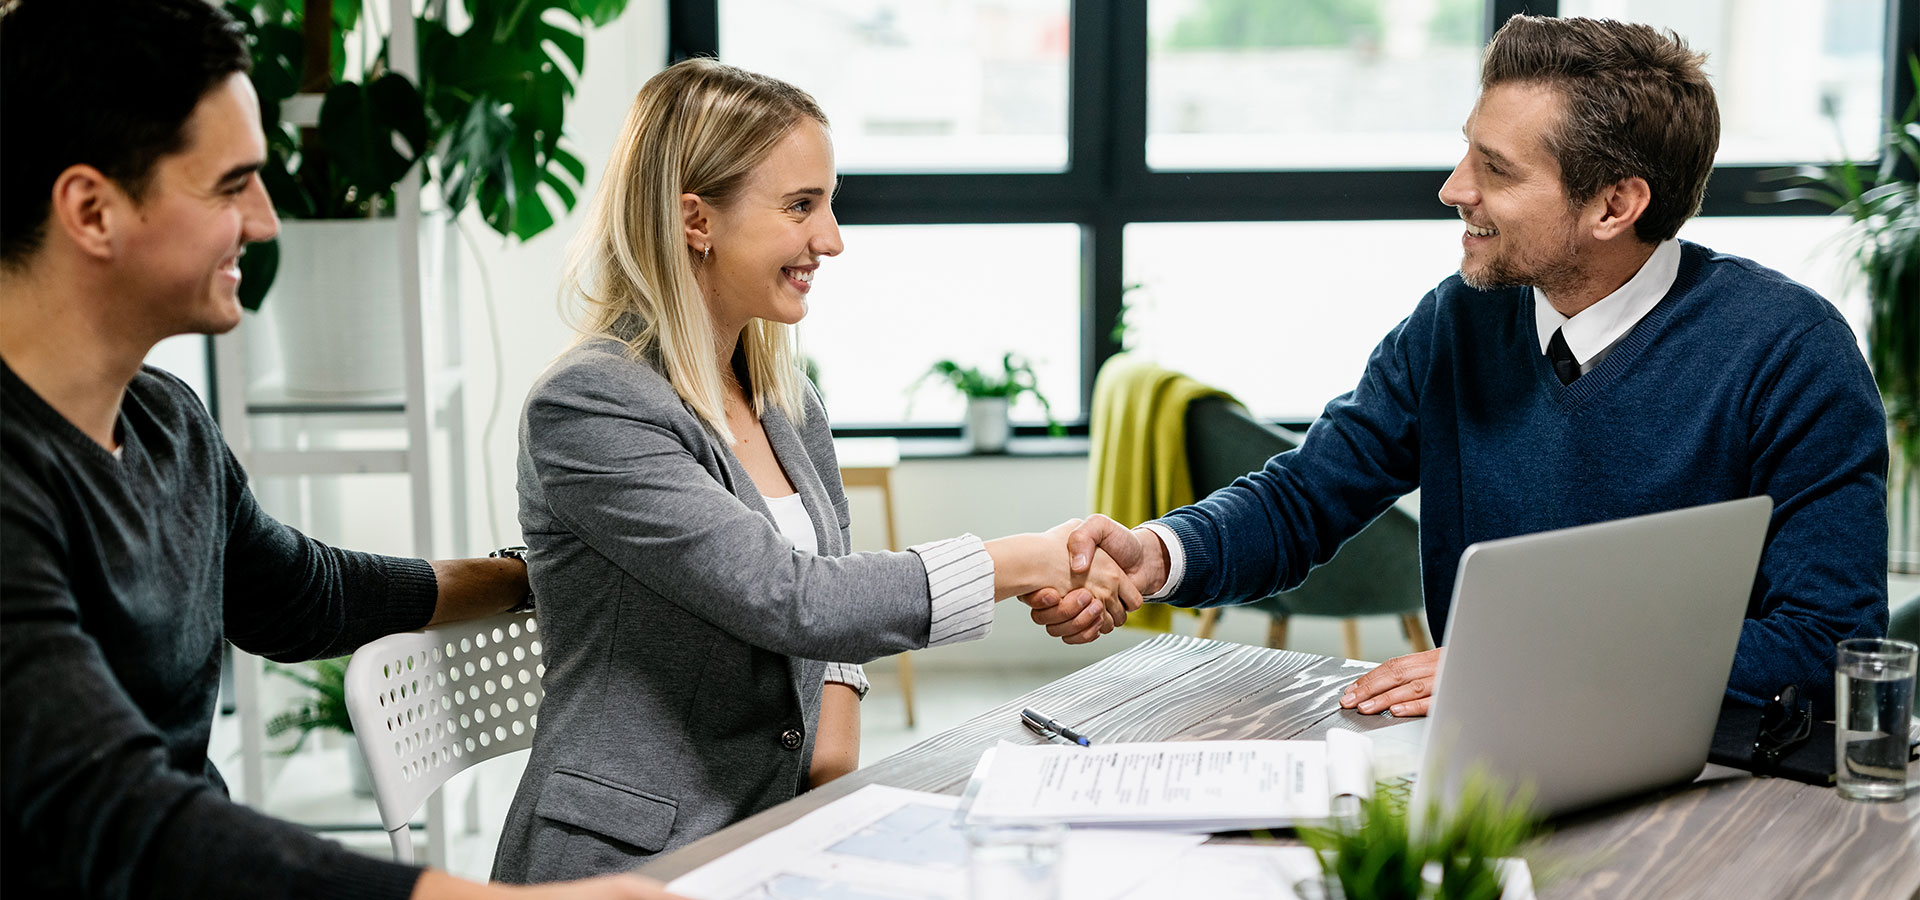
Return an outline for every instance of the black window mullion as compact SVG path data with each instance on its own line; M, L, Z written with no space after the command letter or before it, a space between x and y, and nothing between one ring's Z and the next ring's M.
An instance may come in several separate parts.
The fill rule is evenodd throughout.
M696 56L718 57L719 53L718 21L720 0L667 0L668 63L672 63Z
M1084 74L1080 81L1094 81L1102 85L1104 103L1086 109L1098 121L1091 139L1098 142L1097 198L1091 215L1084 221L1082 366L1081 381L1082 408L1090 420L1095 379L1101 366L1122 347L1114 336L1122 315L1124 302L1125 224L1140 217L1124 200L1128 187L1146 181L1148 0L1119 0L1106 4L1091 0L1074 3L1075 20L1102 27L1087 30L1088 41L1075 45L1076 71ZM1083 126L1078 114L1073 125Z
M1490 39L1493 33L1511 17L1520 14L1544 16L1558 16L1558 0L1489 0L1486 7L1485 27L1483 31L1483 39Z
M1915 99L1915 86L1908 67L1909 56L1920 52L1920 5L1908 0L1893 0L1888 5L1885 81L1883 91L1886 101L1883 121L1894 122ZM1897 163L1909 179L1915 175L1913 161L1904 159Z

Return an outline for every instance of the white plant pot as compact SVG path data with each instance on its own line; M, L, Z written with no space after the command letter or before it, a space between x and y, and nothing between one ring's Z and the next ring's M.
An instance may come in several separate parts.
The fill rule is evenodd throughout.
M1005 451L1010 433L1010 426L1008 418L1008 399L999 397L968 398L964 432L969 441L972 453L1000 453Z
M285 220L281 223L279 268L261 309L273 317L288 395L302 398L326 400L358 400L396 395L403 390L405 357L402 349L400 267L397 219Z

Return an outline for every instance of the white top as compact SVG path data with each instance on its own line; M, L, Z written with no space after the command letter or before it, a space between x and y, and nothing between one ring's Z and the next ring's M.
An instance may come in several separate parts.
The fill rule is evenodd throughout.
M1545 355L1553 333L1560 329L1583 374L1591 370L1667 294L1676 279L1682 255L1678 239L1668 239L1660 243L1638 272L1618 289L1570 319L1557 312L1537 287L1533 289L1534 311L1541 351ZM1171 529L1155 520L1142 525L1160 537L1167 549L1169 564L1167 580L1161 589L1144 597L1149 600L1163 599L1175 592L1184 576L1184 549Z
M776 529L798 550L810 553L818 553L818 542L811 518L799 494L795 493L782 497L762 496L773 516ZM855 664L828 661L823 682L847 684L863 698L870 687L861 667Z
M796 549L809 553L818 553L818 542L813 522L799 494L795 493L782 497L770 497L762 495L772 514L777 529Z

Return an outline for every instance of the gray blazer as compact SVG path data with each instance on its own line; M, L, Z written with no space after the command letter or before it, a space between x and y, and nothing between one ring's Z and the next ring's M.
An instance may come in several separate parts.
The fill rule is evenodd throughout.
M824 409L810 391L807 422L799 427L775 409L761 420L772 449L814 521L820 554L798 552L779 534L755 485L735 457L684 403L656 368L630 360L618 342L597 339L566 352L535 384L523 413L518 470L520 517L543 641L545 694L530 760L506 820L492 875L498 881L536 883L624 870L795 796L806 787L826 660L860 662L928 645L931 600L925 566L914 552L848 554L848 514Z

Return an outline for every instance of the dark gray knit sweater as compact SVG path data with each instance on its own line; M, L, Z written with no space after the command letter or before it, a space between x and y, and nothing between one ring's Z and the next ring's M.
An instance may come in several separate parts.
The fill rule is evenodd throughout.
M376 636L424 626L435 604L436 578L425 563L328 548L263 514L210 416L189 388L168 373L145 368L129 386L116 427L122 449L117 457L86 437L0 364L0 774L4 782L4 821L0 823L0 893L10 897L406 897L419 870L347 852L338 845L232 802L206 754L224 641L282 661L341 655Z

